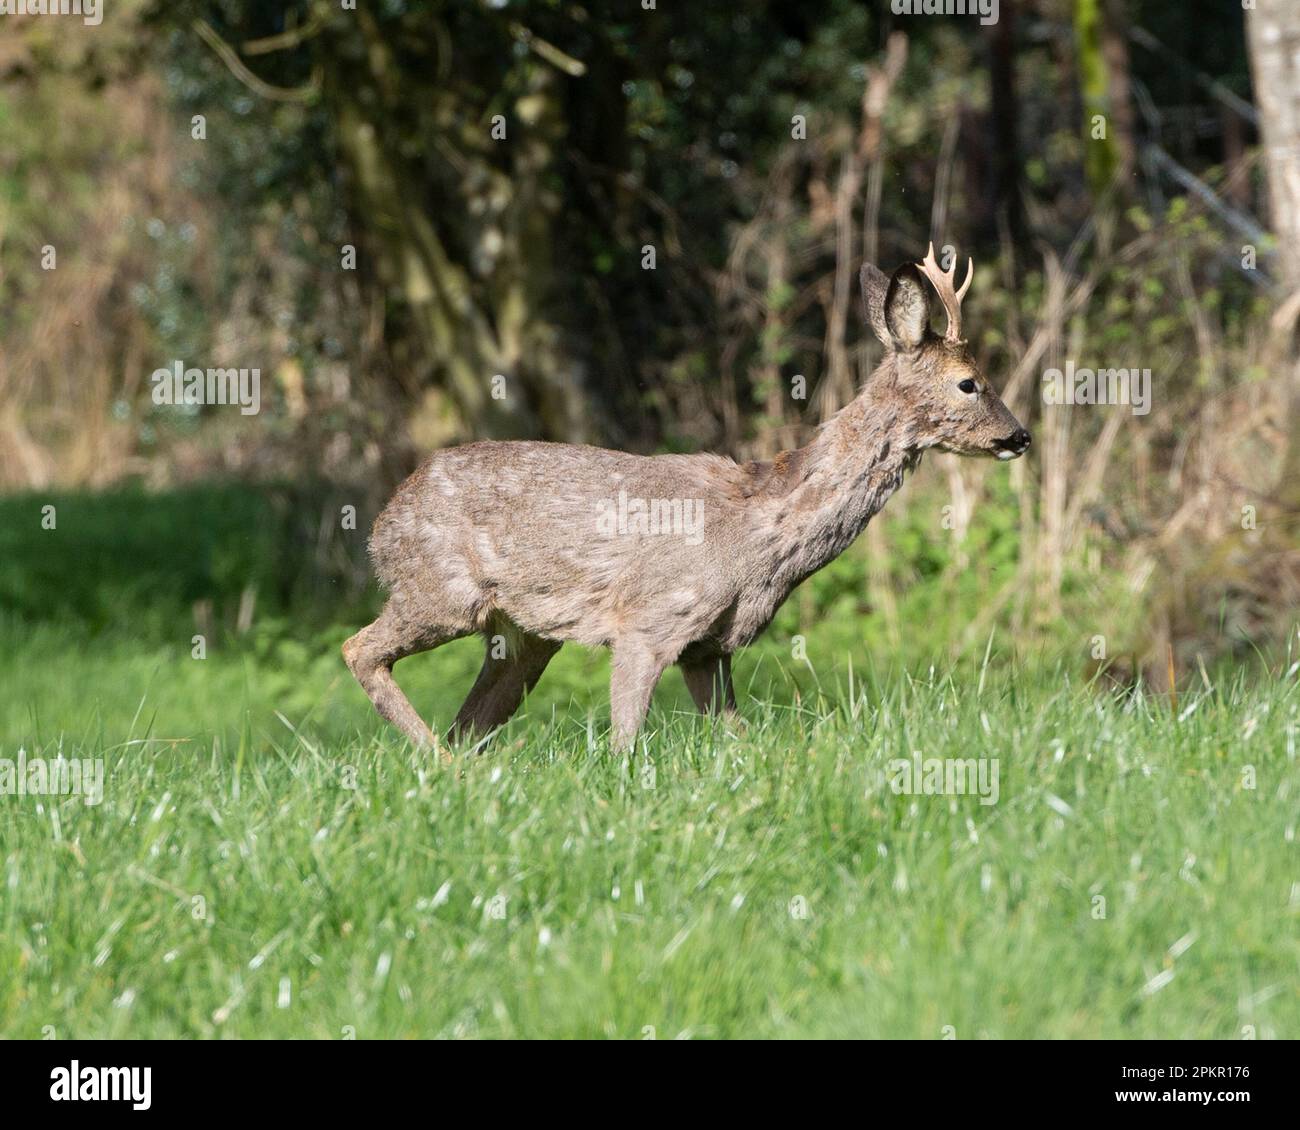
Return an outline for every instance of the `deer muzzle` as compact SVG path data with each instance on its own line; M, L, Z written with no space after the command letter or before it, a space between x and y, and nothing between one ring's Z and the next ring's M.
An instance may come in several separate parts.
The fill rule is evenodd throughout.
M1006 461L1020 456L1028 449L1032 441L1030 433L1025 428L1017 428L1010 436L994 440L995 456L1000 460Z

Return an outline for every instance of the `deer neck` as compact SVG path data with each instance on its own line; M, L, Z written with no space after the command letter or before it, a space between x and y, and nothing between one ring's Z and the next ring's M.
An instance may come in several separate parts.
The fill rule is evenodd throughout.
M906 472L916 466L921 453L913 423L904 416L886 375L880 372L867 383L863 392L822 427L814 440L805 447L779 455L772 465L772 475L758 493L768 500L763 509L770 516L771 542L777 550L779 579L791 587L838 556L855 539L901 485Z

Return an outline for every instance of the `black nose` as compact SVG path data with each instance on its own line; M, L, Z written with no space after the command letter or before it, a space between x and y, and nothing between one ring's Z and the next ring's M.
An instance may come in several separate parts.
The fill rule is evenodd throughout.
M996 440L994 444L996 449L1010 451L1020 455L1031 445L1031 434L1021 427L1008 437Z

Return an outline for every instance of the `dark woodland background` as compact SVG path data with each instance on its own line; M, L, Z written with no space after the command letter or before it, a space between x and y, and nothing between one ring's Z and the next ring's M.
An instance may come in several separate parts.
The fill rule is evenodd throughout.
M994 625L1050 640L1116 678L1166 682L1289 640L1300 581L1300 378L1295 349L1300 257L1300 8L1288 1L1001 0L996 26L968 17L894 15L885 0L690 5L529 0L257 4L108 2L104 22L6 17L0 33L0 482L18 500L58 498L85 511L83 552L67 562L28 552L12 530L0 572L0 604L20 622L66 607L96 628L142 617L129 570L163 565L183 614L238 634L258 616L327 606L337 615L369 599L363 541L371 515L424 451L479 437L529 437L753 457L797 444L849 398L880 355L859 314L855 275L864 256L889 270L935 241L977 262L966 322L987 374L1037 439L1030 459L1011 468L934 457L838 569L796 598L801 620L867 612L882 641L905 651L923 621L959 650L980 650ZM263 411L158 408L148 375L179 358L187 365L260 367ZM1152 369L1153 411L1043 405L1042 373L1065 364ZM111 600L97 587L114 571L128 574ZM339 528L343 505L357 507L359 533Z

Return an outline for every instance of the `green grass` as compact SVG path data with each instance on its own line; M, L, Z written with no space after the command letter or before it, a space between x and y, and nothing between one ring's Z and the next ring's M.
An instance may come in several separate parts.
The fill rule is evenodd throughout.
M691 715L677 674L664 679L642 748L630 762L608 753L605 656L566 647L524 709L486 752L444 769L384 728L342 665L337 646L357 623L307 625L266 587L252 631L240 636L223 627L266 546L210 534L224 520L242 528L237 506L200 505L209 540L186 541L183 506L135 534L129 562L102 555L123 515L68 499L58 530L100 567L74 570L11 511L0 578L0 754L103 758L106 794L98 806L73 798L0 796L0 1035L82 1037L694 1036L1090 1037L1296 1037L1300 1032L1300 869L1296 856L1300 699L1295 670L1262 658L1179 697L1113 696L1083 683L1067 660L1015 651L1001 632L975 657L942 651L947 629L915 628L907 658L884 664L859 615L825 615L806 634L810 665L792 659L786 623L737 663L746 726L737 732ZM888 787L887 762L916 751L933 758L998 758L998 803L967 796L901 796ZM468 640L401 664L398 676L424 714L445 727L478 666L479 647ZM191 658L192 599L212 599L219 627L204 659ZM852 589L847 562L823 580L828 591Z
M745 731L733 734L673 709L681 693L662 696L646 746L630 764L607 753L599 693L571 691L566 710L538 695L489 752L445 770L382 731L330 658L307 655L292 673L248 656L115 662L67 650L46 681L82 695L89 731L63 736L65 754L106 759L104 802L6 797L0 810L5 896L0 902L0 1027L7 1036L156 1037L189 1036L621 1036L818 1036L977 1037L1235 1037L1249 1024L1261 1035L1296 1036L1299 888L1295 854L1297 693L1293 682L1185 698L1177 721L1163 700L1108 701L1057 676L989 675L980 694L978 669L931 681L894 676L795 704L747 703ZM998 757L1000 798L896 795L880 778L885 762L918 749L933 757ZM468 678L469 654L412 660L423 692L449 665ZM771 653L742 667L742 681L782 683ZM556 682L589 678L599 662L576 654Z

